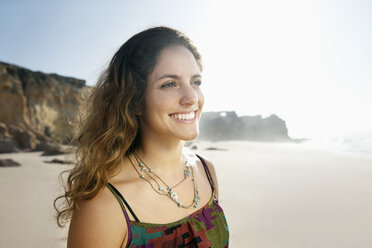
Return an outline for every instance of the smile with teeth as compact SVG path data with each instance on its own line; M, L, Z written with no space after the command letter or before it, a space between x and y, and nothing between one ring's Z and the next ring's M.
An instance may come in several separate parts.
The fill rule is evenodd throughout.
M189 112L191 113L175 114L174 114L169 115L173 118L180 120L193 120L195 117L195 112Z

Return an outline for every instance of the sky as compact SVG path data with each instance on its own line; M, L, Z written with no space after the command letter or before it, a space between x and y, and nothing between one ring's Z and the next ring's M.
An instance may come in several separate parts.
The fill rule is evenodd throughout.
M68 0L60 1L0 0L0 61L14 64L34 70L85 79L88 85L94 85L97 78L121 44L136 33L153 26L166 25L180 30L190 37L202 54L204 63L203 90L206 100L204 111L237 111L238 115L261 115L265 117L275 114L285 121L291 138L310 138L334 136L363 131L372 130L372 14L372 0L313 0L251 1L163 0L109 1Z

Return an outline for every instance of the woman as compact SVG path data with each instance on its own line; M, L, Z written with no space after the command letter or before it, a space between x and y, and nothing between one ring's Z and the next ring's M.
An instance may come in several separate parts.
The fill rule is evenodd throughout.
M228 228L224 214L217 201L218 197L217 179L211 162L195 154L186 154L183 150L184 141L195 139L198 135L198 124L204 102L204 98L200 88L202 67L200 55L196 48L186 36L178 31L167 27L155 27L136 34L121 46L100 78L89 99L89 107L78 134L77 159L75 167L69 173L65 194L56 199L55 204L58 214L58 224L71 217L68 239L68 248L121 247L228 247ZM60 199L65 199L65 205L58 207L56 203Z

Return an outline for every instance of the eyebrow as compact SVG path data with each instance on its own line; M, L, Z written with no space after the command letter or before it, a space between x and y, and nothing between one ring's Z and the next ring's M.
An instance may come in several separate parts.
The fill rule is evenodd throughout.
M163 75L157 79L157 81L162 79L167 78L179 79L180 77L176 75L172 74L165 74ZM201 75L200 74L196 74L192 76L192 79L197 78L201 78Z

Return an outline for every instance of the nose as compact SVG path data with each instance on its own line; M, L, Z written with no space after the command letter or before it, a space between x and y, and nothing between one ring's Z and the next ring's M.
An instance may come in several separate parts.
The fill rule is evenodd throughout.
M195 89L191 86L186 86L182 88L182 95L180 103L183 105L193 105L197 103L198 101L198 95Z

